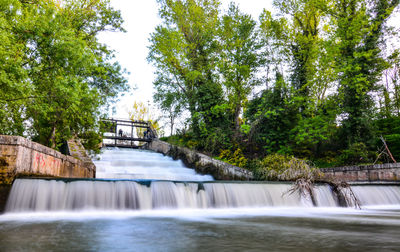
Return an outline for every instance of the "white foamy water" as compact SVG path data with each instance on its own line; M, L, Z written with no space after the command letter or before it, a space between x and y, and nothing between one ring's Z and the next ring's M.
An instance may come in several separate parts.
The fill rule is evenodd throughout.
M196 173L194 169L187 168L180 160L174 160L170 157L157 153L144 150L111 148L106 150L99 156L99 160L94 160L97 169L96 172L96 178L119 179L143 179L162 180L185 181L210 181L214 179L209 175L203 175Z
M173 210L180 209L256 208L273 207L314 208L310 195L302 194L297 191L290 193L291 184L285 183L277 183L193 182L155 181L109 180L69 180L17 179L13 185L6 208L6 212L78 211L124 211L137 210L141 211L167 209ZM353 190L360 202L362 207L373 207L377 205L388 206L400 206L399 188L395 186L353 186ZM318 185L313 188L313 194L315 198L316 207L338 207L336 196L327 185Z
M313 207L311 200L307 197L303 196L296 192L291 194L287 193L291 189L291 184L254 184L232 183L219 183L215 182L207 183L159 181L146 181L142 182L130 181L122 181L80 180L70 181L35 179L17 179L14 183L6 208L6 212L30 212L53 211L110 210L140 210L163 209L235 208L256 207Z
M105 150L96 163L98 179L68 179L64 180L32 179L17 179L14 183L6 207L8 213L28 212L103 211L150 211L166 209L171 210L194 209L218 209L269 208L279 208L286 207L295 209L304 208L333 208L338 207L338 196L332 192L330 186L321 184L313 187L312 192L314 203L310 194L291 190L293 186L289 183L237 182L231 181L220 182L212 180L211 176L198 174L192 169L186 168L182 163L160 154L148 151L116 148ZM391 206L400 206L400 186L370 185L364 186L352 186L352 190L347 189L342 191L350 207L356 206L350 197L353 192L362 207Z

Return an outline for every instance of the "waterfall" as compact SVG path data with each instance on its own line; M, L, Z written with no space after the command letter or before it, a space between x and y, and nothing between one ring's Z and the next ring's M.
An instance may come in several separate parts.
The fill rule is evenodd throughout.
M362 206L390 205L400 205L400 186L393 186L385 185L387 186L371 185L360 185L356 186L352 186L352 190Z
M333 193L329 185L320 184L313 187L312 192L314 203L309 194L291 191L292 185L288 183L238 182L228 181L221 182L213 181L211 176L198 174L193 170L185 167L180 161L175 161L168 157L156 153L145 151L112 149L104 152L96 163L99 179L94 180L86 179L19 179L15 180L9 196L5 212L73 211L88 210L116 210L120 211L129 210L176 209L245 208L278 207L292 208L333 207L339 207L337 195ZM390 205L400 205L400 186L370 185L354 185L349 189L345 189L342 194L354 193L361 206ZM352 206L351 200L347 203Z
M245 183L191 182L153 181L121 181L84 180L70 181L35 179L18 179L14 182L6 209L7 212L41 211L100 210L139 210L162 209L195 208L229 208L252 207L314 207L308 195L302 195L298 192L288 193L292 185L284 183ZM400 191L398 187L392 186L353 186L353 190L363 206L374 205L400 204ZM338 205L336 200L328 185L319 185L313 188L318 207L334 207Z
M313 207L310 199L301 195L297 192L290 194L291 185L282 183L265 184L259 183L224 183L212 182L208 183L196 182L189 182L153 181L143 183L139 181L121 181L83 180L71 181L36 179L17 179L12 188L6 208L6 212L37 211L91 210L95 209L104 210L119 210L134 209L138 210L161 209L194 208L227 208L250 207ZM326 191L318 190L321 199Z
M212 176L198 174L192 169L186 168L181 160L174 160L170 157L150 151L143 150L111 148L106 150L100 155L99 160L94 160L97 169L96 172L96 178L131 179L154 179L161 180L184 181L209 181L213 180Z

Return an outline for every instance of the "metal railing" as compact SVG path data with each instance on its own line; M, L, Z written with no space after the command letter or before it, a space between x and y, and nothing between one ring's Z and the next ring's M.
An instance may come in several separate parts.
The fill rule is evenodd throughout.
M158 138L156 130L152 126L150 122L142 121L135 121L124 119L116 119L113 118L109 119L105 119L101 120L105 129L105 133L110 133L114 135L103 135L103 143L105 146L128 147L135 148L139 147L141 143L146 142L146 143L151 142L154 138ZM109 140L113 140L112 142L104 143L105 139ZM124 131L123 128L129 128L131 132L127 131ZM138 144L135 143L138 142Z

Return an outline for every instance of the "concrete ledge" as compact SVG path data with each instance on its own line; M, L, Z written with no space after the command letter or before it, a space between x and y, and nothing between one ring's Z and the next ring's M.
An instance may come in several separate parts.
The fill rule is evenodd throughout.
M400 163L387 163L385 164L368 165L354 166L336 167L330 168L323 168L319 169L324 173L324 179L331 180L336 180L350 182L371 182L382 181L393 182L400 181Z
M41 176L64 177L68 177L75 178L79 177L86 178L95 178L95 167L93 163L91 164L73 157L64 155L57 151L19 136L10 136L0 135L0 184L11 184L16 176Z
M222 161L214 159L208 156L189 149L187 148L175 146L157 139L154 139L152 142L146 145L146 148L172 157L175 159L179 159L183 161L187 166L193 168L198 172L204 174L211 174L215 179L220 180L252 180L253 176L252 172L241 168L236 166L231 165Z
M68 140L67 142L68 152L70 156L67 156L68 158L73 159L77 159L84 163L84 167L85 167L90 170L94 170L94 172L93 179L95 176L95 172L96 168L91 158L90 158L80 140L76 138Z

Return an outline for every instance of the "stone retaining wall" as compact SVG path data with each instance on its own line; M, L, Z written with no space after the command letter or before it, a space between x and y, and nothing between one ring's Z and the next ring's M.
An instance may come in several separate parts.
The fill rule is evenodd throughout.
M320 169L324 174L324 179L329 181L330 180L342 181L351 182L367 182L384 181L391 182L400 181L400 163L389 163L385 164L368 165L360 166L351 166L328 168L324 168Z
M186 148L175 146L157 139L155 139L150 143L145 145L145 148L173 157L175 159L181 159L188 167L193 168L198 172L202 174L211 174L215 179L220 180L252 180L253 176L252 172L229 164L219 160L214 159L208 156Z
M4 185L0 184L0 214L4 211L8 197L9 193L11 189L11 185Z
M56 177L79 178L94 178L96 169L93 163L70 156L64 155L57 151L19 136L8 136L0 135L0 184L10 185L16 176L45 176Z

